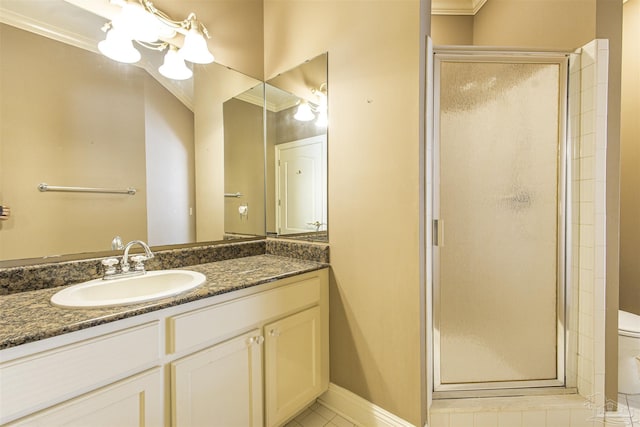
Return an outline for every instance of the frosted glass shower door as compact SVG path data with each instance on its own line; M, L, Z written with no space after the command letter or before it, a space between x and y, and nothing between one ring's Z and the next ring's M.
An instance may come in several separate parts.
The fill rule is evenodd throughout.
M497 60L458 60L436 59L436 121L437 190L434 203L435 217L440 219L439 243L435 251L435 304L436 390L526 387L556 383L563 375L559 366L561 342L559 299L562 291L561 183L562 129L562 64Z

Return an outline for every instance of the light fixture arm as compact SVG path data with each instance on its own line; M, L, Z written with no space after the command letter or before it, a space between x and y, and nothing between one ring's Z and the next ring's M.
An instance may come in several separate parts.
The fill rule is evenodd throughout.
M211 38L208 30L204 24L197 19L197 15L193 12L190 12L186 18L180 21L174 20L168 15L159 9L149 0L134 0L142 6L144 10L152 15L164 24L183 34L184 34L191 29L195 29L201 32L207 39ZM112 21L110 21L101 28L104 33L113 27ZM112 3L122 6L128 1L125 0L112 0Z
M146 42L137 40L133 40L139 45L151 50L162 51L173 44L171 44L167 42Z
M153 15L162 22L167 25L174 28L182 28L183 21L177 21L173 20L165 13L155 7L151 1L147 0L137 0L142 5L145 10Z
M208 30L197 18L196 14L194 12L190 12L186 19L178 21L172 19L165 13L155 7L151 1L147 0L137 0L144 8L148 12L155 16L158 20L182 33L194 28L203 33L205 37L210 38Z

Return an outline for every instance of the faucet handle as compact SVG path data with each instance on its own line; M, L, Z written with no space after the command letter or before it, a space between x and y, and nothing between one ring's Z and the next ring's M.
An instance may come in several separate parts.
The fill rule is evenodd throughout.
M116 272L116 266L119 262L118 259L114 258L108 258L101 261L101 263L104 268L104 275L107 276L114 275Z
M132 262L133 260L134 266L134 270L137 271L145 271L144 263L148 258L147 256L141 255L136 255L131 257Z

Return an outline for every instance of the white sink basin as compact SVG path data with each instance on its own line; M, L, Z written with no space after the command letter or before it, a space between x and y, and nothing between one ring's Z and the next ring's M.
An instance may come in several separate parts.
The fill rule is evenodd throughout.
M63 289L52 296L51 303L56 306L68 308L84 308L116 306L146 302L173 296L192 289L205 282L205 277L202 273L184 270L162 270L148 272L144 275L127 277L109 280L97 279L85 282Z

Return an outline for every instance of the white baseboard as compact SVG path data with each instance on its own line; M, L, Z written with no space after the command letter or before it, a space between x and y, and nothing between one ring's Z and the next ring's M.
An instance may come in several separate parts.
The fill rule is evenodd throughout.
M361 397L347 390L332 383L330 383L327 391L318 398L318 402L323 405L353 422L359 426L374 427L415 427L410 423L383 409Z

